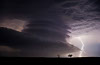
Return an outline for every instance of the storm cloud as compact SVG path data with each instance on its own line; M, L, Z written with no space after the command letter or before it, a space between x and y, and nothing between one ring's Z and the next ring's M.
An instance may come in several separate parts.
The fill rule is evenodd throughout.
M91 32L90 31L95 29L99 29L99 16L100 16L98 11L99 11L98 7L96 7L96 5L97 1L89 0L32 0L28 1L16 0L15 1L11 0L1 0L0 3L1 7L0 8L0 37L1 35L0 42L0 46L7 46L13 49L18 49L22 51L16 53L19 53L16 55L15 56L52 56L50 57L55 56L58 54L62 55L67 53L79 51L80 50L76 47L68 43L69 42L65 39L71 38L69 34L76 36L79 34L87 33L87 31ZM100 5L98 4L97 4L98 6Z
M5 47L7 46L13 48L21 50L19 51L21 52L16 52L15 50L14 55L11 56L27 56L30 57L28 56L32 57L30 56L35 57L54 57L58 54L61 54L62 56L67 53L71 52L75 52L75 51L79 50L79 49L67 43L65 43L58 41L53 41L49 40L49 41L46 39L44 40L34 36L35 35L24 33L18 32L11 29L4 28L0 28L0 37L1 35L0 42L0 46L5 46ZM51 38L52 40L53 35ZM9 54L12 52L8 52L9 53ZM5 50L6 54L7 52L7 50L6 52ZM47 35L46 37L48 37ZM4 49L3 47L2 49ZM3 51L2 53L4 53ZM8 55L10 56L12 55L10 55Z
M65 1L65 0L62 1L58 0L33 0L27 1L15 0L17 1L9 0L1 0L0 3L1 7L0 8L0 27L0 44L1 48L3 46L9 48L7 47L14 49L19 49L20 51L21 52L14 51L16 52L7 52L9 51L1 52L0 51L0 55L2 53L2 55L4 54L4 56L7 56L8 53L8 56L26 56L41 57L39 56L46 57L54 57L58 55L56 54L60 54L62 56L66 55L67 53L79 51L80 50L76 47L70 44L66 41L66 37L67 38L71 37L67 34L71 33L68 30L71 28L61 19L62 13L62 11L56 10L59 8L55 8L55 4ZM2 49L4 49L3 47ZM12 55L9 55L10 54ZM6 55L5 54L6 53Z

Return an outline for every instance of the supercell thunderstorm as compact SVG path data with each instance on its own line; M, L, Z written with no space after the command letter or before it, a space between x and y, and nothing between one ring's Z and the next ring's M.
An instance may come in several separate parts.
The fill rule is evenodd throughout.
M76 44L77 48L79 46L79 47L81 50L79 54L79 57L83 57L81 56L83 52L82 50L84 49L84 45L88 45L86 44L90 43L91 40L89 40L93 38L89 38L89 36L91 37L95 37L93 36L97 34L95 33L99 33L100 31L99 32L100 28L99 30L100 26L100 21L99 23L100 19L100 15L99 15L100 13L97 11L98 7L96 5L97 0L93 1L89 0L66 0L66 1L61 3L57 5L60 11L63 11L63 15L62 17L63 21L67 22L65 23L69 25L69 27L71 27L70 31L71 33L69 34L71 38L69 39L72 40L74 39L72 38L79 37L77 40L73 42L74 41L70 42L68 43L70 43L74 45L75 45L76 41L78 41L80 41L79 43L81 44L79 45L77 46ZM83 40L81 39L83 36ZM95 43L98 43L96 42L92 41ZM85 41L85 43L82 42ZM89 52L88 55L89 57Z
M0 25L0 27L4 27L8 28L21 32L27 32L32 34L32 36L34 32L34 37L35 37L42 40L47 41L54 42L52 43L58 42L56 43L60 42L65 44L67 42L65 41L69 41L69 43L81 49L80 50L80 51L73 56L78 56L79 57L88 56L95 56L95 54L93 55L91 54L95 52L92 52L92 53L85 47L88 47L89 43L91 46L91 44L100 43L100 39L99 41L100 36L98 36L98 35L100 31L100 12L98 10L99 7L97 6L96 5L97 0L66 0L65 1L58 3L57 3L53 5L44 12L42 12L44 13L39 15L43 15L42 17L37 14L36 15L38 16L33 16L32 19L36 17L36 19L39 19L37 20L33 20L29 21L17 19L7 19L1 20ZM86 54L87 52L87 55L84 55L84 50ZM67 38L67 40L66 39L64 38ZM39 12L41 12L40 10ZM33 13L32 15L34 15ZM30 24L27 24L28 23ZM37 33L38 32L40 33ZM70 32L72 33L69 33ZM96 38L98 39L95 39Z

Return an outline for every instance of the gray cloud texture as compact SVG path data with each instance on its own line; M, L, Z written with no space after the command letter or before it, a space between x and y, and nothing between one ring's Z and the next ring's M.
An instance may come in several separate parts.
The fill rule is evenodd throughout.
M85 31L89 29L90 30L94 28L95 29L99 28L99 22L98 24L99 18L99 13L97 10L96 6L94 5L95 3L94 1L82 0L62 0L64 1L56 0L49 0L37 1L33 0L29 1L22 1L19 0L15 1L1 1L3 2L2 6L4 6L5 7L1 8L0 17L1 21L2 19L6 19L6 16L9 20L9 17L11 22L13 18L14 22L15 20L19 21L20 19L21 21L25 20L25 22L19 25L19 23L15 22L14 24L16 25L7 25L7 22L3 22L3 24L2 25L0 21L0 26L3 27L10 28L14 30L5 29L8 31L4 31L3 28L1 34L2 36L0 45L5 45L23 50L22 55L27 54L24 56L56 56L56 54L65 54L69 52L73 52L77 50L80 50L75 47L67 43L66 38L67 38L71 37L67 34L70 34L69 30L71 30L71 33L74 33L76 31L80 32L80 31L85 29ZM24 26L26 27L22 29L21 28L22 32L18 32L18 29L26 23L28 24ZM16 30L17 27L17 31L13 31ZM76 48L76 50L73 49ZM10 37L11 39L8 38ZM3 25L5 26L2 26ZM3 40L5 41L2 41ZM39 54L41 55L38 55Z

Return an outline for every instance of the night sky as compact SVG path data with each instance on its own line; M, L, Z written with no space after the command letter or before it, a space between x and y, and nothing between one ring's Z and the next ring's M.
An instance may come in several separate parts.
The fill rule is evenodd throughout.
M100 51L97 49L100 49L100 35L99 37L100 31L100 1L98 0L24 0L26 1L20 0L0 0L0 56L19 57L57 57L57 55L59 55L63 57L67 57L67 54L73 53L74 56L78 55L80 50L81 50L81 42L75 37L80 37L84 43L85 47L84 48L85 54L82 56L96 56L96 57L100 56Z

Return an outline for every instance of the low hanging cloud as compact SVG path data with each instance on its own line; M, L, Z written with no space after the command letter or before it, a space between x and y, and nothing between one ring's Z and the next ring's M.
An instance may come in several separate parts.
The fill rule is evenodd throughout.
M75 52L77 52L79 49L76 47L67 43L65 43L58 41L60 42L55 41L51 41L39 39L39 38L34 36L31 34L26 33L22 32L24 33L16 31L15 31L11 29L4 28L0 28L1 32L0 30L0 36L3 38L0 38L0 44L3 52L4 50L5 52L5 48L7 52L8 51L13 51L15 50L11 49L12 48L15 48L20 50L22 51L17 53L13 56L26 56L30 57L28 56L32 57L30 56L37 57L56 57L57 54L59 54L63 56L64 55L68 53ZM11 47L10 49L9 47ZM7 47L8 49L7 51ZM10 52L12 53L14 52ZM17 54L19 55L16 55Z
M67 34L71 33L69 31L70 27L68 25L70 24L65 24L68 22L63 21L62 18L63 17L62 10L58 9L59 8L54 8L53 4L56 4L61 2L63 1L53 0L54 1L48 0L44 1L46 0L40 1L42 0L37 1L31 0L33 1L24 1L23 3L19 0L18 1L14 1L10 2L6 1L4 2L6 7L3 8L4 11L6 11L1 14L3 15L0 15L0 19L5 18L4 19L3 22L0 22L0 27L3 27L1 28L0 29L0 37L1 35L0 41L0 45L3 46L7 46L12 48L16 48L22 50L19 54L18 52L18 56L33 56L35 57L44 56L42 57L47 56L51 57L54 56L54 57L58 54L63 55L63 54L67 55L65 54L72 52L76 52L80 50L76 47L70 44L66 41L66 37L67 38L71 37ZM29 19L28 24L26 24L27 19ZM8 15L8 19L6 19L5 20L6 15L7 17ZM6 3L10 3L8 4L6 6ZM11 19L10 20L9 18L13 18ZM15 24L12 24L13 23ZM23 27L24 26L26 27Z
M17 56L17 53L21 52L21 50L12 48L8 46L0 46L0 56Z
M20 50L15 49L11 48L8 46L0 46L0 51L9 52L19 52Z
M24 32L32 34L32 35L38 37L36 38L40 38L46 40L54 41L65 42L66 44L66 39L65 41L66 37L68 37L70 36L66 34L71 33L67 30L70 29L69 27L62 22L55 21L41 20L37 21L39 20L35 21L31 21L30 24L27 25L28 28L23 30L23 32Z
M11 19L7 18L9 19L5 18L1 20L0 23L0 27L4 27L15 30L21 32L25 27L26 29L25 25L26 27L27 21L18 19Z

